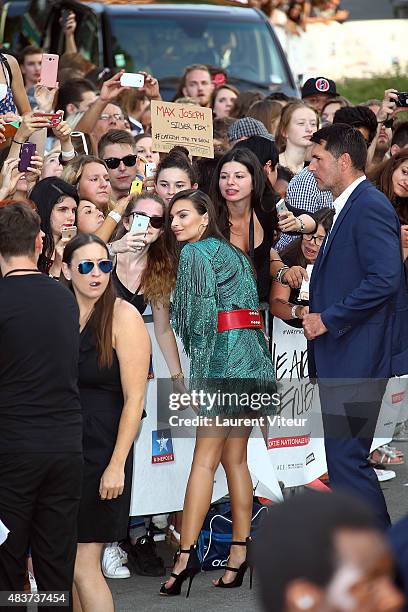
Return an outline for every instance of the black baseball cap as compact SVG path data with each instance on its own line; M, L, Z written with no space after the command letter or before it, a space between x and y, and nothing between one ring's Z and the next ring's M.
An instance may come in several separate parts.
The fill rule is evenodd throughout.
M308 79L304 84L302 88L301 93L302 98L313 95L318 94L327 94L330 96L337 96L336 85L334 81L325 77L317 77Z

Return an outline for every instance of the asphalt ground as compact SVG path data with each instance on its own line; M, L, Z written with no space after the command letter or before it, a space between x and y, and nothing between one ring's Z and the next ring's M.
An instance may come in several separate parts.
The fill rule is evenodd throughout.
M183 586L182 595L175 597L165 597L159 595L160 585L163 579L138 576L133 574L129 579L113 580L107 580L114 596L116 612L196 612L200 611L211 612L258 612L262 610L258 600L259 593L255 573L253 590L249 591L249 571L245 577L241 588L225 590L213 587L211 583L212 579L222 576L222 572L203 572L195 577L189 599L185 598L187 582ZM393 444L405 452L406 463L393 467L397 478L381 484L385 496L391 518L394 523L408 513L408 443ZM158 543L158 552L165 561L169 576L172 563L172 550L164 543ZM278 555L279 551L271 551L271 556Z

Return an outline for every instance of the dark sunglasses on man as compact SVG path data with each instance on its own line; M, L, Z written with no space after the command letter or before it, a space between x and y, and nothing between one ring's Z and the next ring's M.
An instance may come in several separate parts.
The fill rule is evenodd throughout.
M131 167L135 166L137 160L137 156L132 154L130 154L122 158L112 157L105 159L104 160L109 170L110 169L117 169L122 161L126 167Z
M164 216L150 216L144 213L138 211L134 211L128 216L132 218L136 214L140 216L147 217L150 219L149 224L155 229L159 229L163 227L164 223Z

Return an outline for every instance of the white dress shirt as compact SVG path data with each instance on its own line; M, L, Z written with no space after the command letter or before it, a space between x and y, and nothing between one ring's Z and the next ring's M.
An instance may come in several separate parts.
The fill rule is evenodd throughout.
M357 179L346 188L333 202L333 206L335 210L335 214L333 218L332 226L330 231L332 231L335 223L341 211L344 207L347 201L353 192L357 187L360 183L367 179L365 175L364 175Z

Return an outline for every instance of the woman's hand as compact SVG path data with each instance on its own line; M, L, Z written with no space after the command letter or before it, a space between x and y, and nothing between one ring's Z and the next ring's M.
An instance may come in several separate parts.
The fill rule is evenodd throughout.
M306 270L300 266L292 266L282 274L282 279L290 288L295 289L300 287L303 279L309 280L309 278Z
M121 239L113 242L112 245L112 250L114 254L141 251L146 245L145 232L141 232L135 233L127 232Z
M145 93L146 97L150 99L161 100L159 85L159 81L151 75L149 73L141 71L140 74L143 74L145 77L145 82L143 87L139 88L139 91Z
M155 189L155 177L148 177L143 180L143 191L154 191Z
M2 183L0 191L0 199L4 199L14 194L16 190L17 184L20 178L24 177L25 173L18 171L19 159L11 158L5 160L1 172Z
M403 249L408 249L408 225L402 225L401 228L401 245Z
M15 135L14 139L19 141L28 139L34 132L40 129L47 128L49 127L49 118L45 117L36 117L34 111L24 114L21 119L21 124Z
M62 236L55 246L55 256L56 254L55 260L57 261L58 260L62 261L64 251L65 247L70 240L70 238L68 237Z
M43 165L43 160L36 150L35 155L31 156L30 165L25 173L26 179L29 186L30 191L30 183L36 183L40 179L42 171Z
M64 35L67 36L73 36L75 32L77 26L75 13L72 10L69 14L65 24L64 26L64 21L62 17L60 18L59 22L63 29Z
M107 104L116 98L122 91L126 91L132 89L129 87L122 87L120 83L120 79L122 75L125 71L121 70L116 74L112 78L105 81L102 86L100 92L99 100L104 103Z
M69 124L61 118L60 122L57 126L52 129L54 136L62 143L60 144L70 142L70 137L72 130ZM59 114L63 115L63 111L58 111L58 115Z
M284 232L299 232L300 230L301 224L297 217L295 217L293 213L289 211L277 214L279 220L278 225L280 230Z
M37 102L39 112L51 113L54 107L54 101L56 94L58 90L58 87L50 88L39 83L35 85L34 92L34 96Z
M298 319L303 319L303 317L307 314L309 314L309 307L307 306L298 306L296 309L296 314Z
M123 216L131 197L130 193L129 195L123 197L119 199L118 200L113 210Z
M110 463L105 470L100 480L99 493L102 500L107 500L114 499L123 494L125 477L124 468L115 466Z

